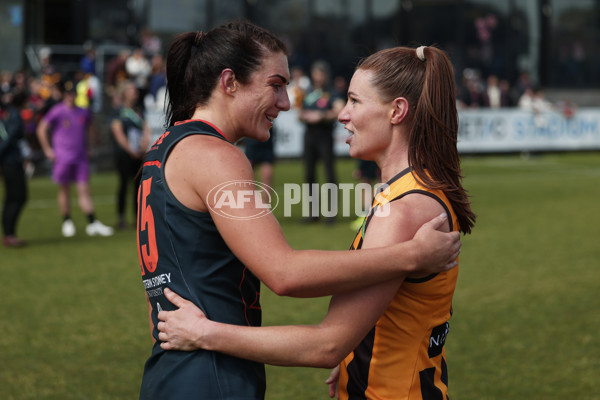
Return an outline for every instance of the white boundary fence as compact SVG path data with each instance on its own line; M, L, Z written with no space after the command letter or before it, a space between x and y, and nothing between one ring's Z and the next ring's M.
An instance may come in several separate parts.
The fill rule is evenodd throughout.
M458 150L462 153L484 153L588 150L600 150L600 108L582 108L577 111L573 117L569 118L558 112L549 112L537 115L517 109L490 110L486 109L459 111ZM284 159L302 156L304 125L298 120L296 110L281 113L275 121L275 155ZM335 142L334 149L337 156L348 156L348 146L345 142L348 134L339 122L334 129ZM146 117L152 129L154 138L158 138L164 132L164 117L161 112L152 111Z
M567 118L560 112L549 112L533 116L530 112L515 109L497 110L468 110L459 112L459 129L458 150L463 153L548 151L579 150L595 150L600 149L600 108L585 108L577 111L573 117Z

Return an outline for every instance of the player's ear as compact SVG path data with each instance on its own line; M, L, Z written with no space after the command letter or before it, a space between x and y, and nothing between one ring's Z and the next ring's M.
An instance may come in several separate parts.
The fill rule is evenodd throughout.
M392 102L392 108L390 121L393 125L397 125L401 123L405 119L409 109L409 104L407 100L403 97L397 97Z
M236 78L235 74L231 69L227 68L222 71L220 81L220 85L223 92L227 94L231 95L237 91L239 84Z

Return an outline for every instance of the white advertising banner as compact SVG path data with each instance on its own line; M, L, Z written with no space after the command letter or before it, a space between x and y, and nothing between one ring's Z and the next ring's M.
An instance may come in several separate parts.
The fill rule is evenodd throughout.
M459 112L458 150L463 153L543 151L584 150L600 149L600 108L587 108L578 110L572 117L567 118L560 112L550 112L533 115L533 113L516 109L488 110L484 109L474 110L464 110Z
M558 112L551 112L535 115L530 112L514 109L493 110L489 109L463 110L459 112L458 150L462 153L475 153L582 150L600 150L600 108L581 108L570 119ZM276 132L274 145L275 155L282 158L301 157L303 149L304 124L298 120L297 110L279 113L274 126ZM349 134L339 122L334 125L334 153L339 156L348 156L348 146L345 141ZM164 131L164 115L159 112L148 112L146 117L155 138L159 137Z
M276 131L274 145L274 150L277 157L298 157L302 156L305 125L298 120L298 113L295 109L285 112L281 112L275 121L274 128ZM334 153L339 156L349 156L348 151L349 147L345 142L349 134L340 123L336 122L334 126Z

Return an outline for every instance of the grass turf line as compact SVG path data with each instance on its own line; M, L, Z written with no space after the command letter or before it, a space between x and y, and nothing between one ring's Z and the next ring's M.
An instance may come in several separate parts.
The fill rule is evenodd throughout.
M468 399L594 398L600 363L594 352L600 345L596 332L600 322L599 308L600 212L597 205L600 194L600 153L575 153L534 156L526 160L515 156L463 157L464 182L479 218L471 236L464 237L459 278L447 346L451 398ZM18 227L19 236L30 242L26 249L0 249L0 271L3 279L0 318L0 399L137 399L143 364L150 350L146 304L139 272L134 230L119 231L111 238L89 238L84 234L85 220L75 203L72 214L79 231L74 239L60 237L60 218L55 201L56 189L46 177L30 180L30 206L25 209ZM268 399L327 399L326 369L267 367ZM349 227L350 218L340 219L334 226L298 224L298 216L279 219L286 236L294 248L347 249L354 233ZM328 299L279 299L263 286L264 324L318 323L326 311ZM94 174L91 185L99 219L108 224L115 224L116 174ZM298 161L283 161L276 163L275 186L279 191L283 182L301 182L302 168ZM354 182L351 177L354 161L345 159L338 161L340 182Z

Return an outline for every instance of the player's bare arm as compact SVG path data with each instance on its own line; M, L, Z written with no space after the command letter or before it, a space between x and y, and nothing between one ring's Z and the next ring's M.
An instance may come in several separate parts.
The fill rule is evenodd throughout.
M177 306L180 310L169 312L161 312L158 317L161 321L158 325L161 347L166 350L185 350L204 349L222 352L239 357L274 365L328 367L334 367L355 347L381 316L402 284L401 278L355 291L333 296L328 313L320 324L313 326L247 327L236 326L217 323L208 320L197 307L170 291L166 292L167 298ZM392 204L393 210L391 215L386 217L376 217L372 220L363 245L372 248L379 248L410 239L421 223L440 211L441 206L433 200L416 198L421 195L414 195Z
M458 234L436 232L437 226L443 222L442 218L424 227L413 240L375 251L339 252L310 250L296 251L289 246L276 219L271 213L255 219L230 218L210 211L220 233L232 251L263 282L277 294L298 297L311 297L328 295L404 276L414 271L437 272L452 268L460 245ZM184 205L199 211L211 210L205 202L211 189L222 183L241 179L250 181L254 179L250 163L241 151L227 143L210 138L192 136L183 140L175 147L167 162L165 172L169 186L175 195ZM255 204L251 201L240 208L228 210L231 215L242 217L256 214ZM211 145L212 149L208 156L201 159L195 156L199 147ZM364 265L373 266L366 272ZM237 192L232 196L237 199Z

